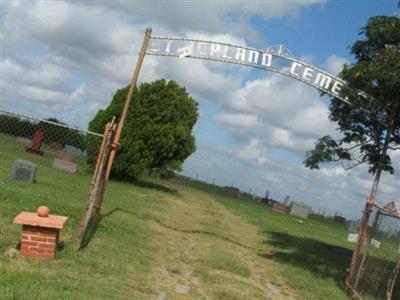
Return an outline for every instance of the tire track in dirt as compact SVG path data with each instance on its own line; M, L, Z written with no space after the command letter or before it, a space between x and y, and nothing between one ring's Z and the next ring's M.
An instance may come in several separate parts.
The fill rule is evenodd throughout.
M284 285L277 275L278 267L274 262L260 258L259 253L266 253L270 252L262 242L262 237L257 228L221 205L208 194L188 187L174 184L173 188L179 191L179 197L168 195L164 195L162 200L165 206L164 211L154 212L151 226L157 234L155 244L158 254L155 278L158 294L156 298L165 299L294 299L294 292ZM231 269L236 264L244 267L244 275L236 274ZM226 265L218 262L220 256L222 261L226 258L228 262ZM208 259L218 252L216 261Z

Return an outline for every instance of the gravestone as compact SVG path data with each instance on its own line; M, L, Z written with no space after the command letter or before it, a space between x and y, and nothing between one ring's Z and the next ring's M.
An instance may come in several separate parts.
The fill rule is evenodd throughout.
M224 194L231 196L234 196L235 197L239 195L240 194L240 190L238 188L229 186L225 186L224 189Z
M379 249L381 245L381 242L372 238L371 241L371 246L377 249Z
M61 151L63 148L63 146L58 142L51 142L50 141L49 146L52 150L58 151Z
M26 151L30 153L38 155L43 156L43 152L40 149L43 142L44 136L44 132L42 128L38 128L35 132L33 136L31 146L28 148L26 148Z
M73 163L74 161L74 156L70 153L63 151L62 151L58 153L57 158L57 159L70 162Z
M32 141L30 139L23 137L17 137L16 140L17 143L26 145L30 145Z
M71 153L65 152L60 152L57 157L53 162L53 168L56 169L65 171L71 173L76 173L78 168L78 165L74 163L74 157Z
M14 162L14 165L12 171L12 179L16 180L27 181L35 184L36 180L37 167L35 163L19 159Z
M284 214L286 211L286 206L283 204L279 202L274 202L272 206L272 211L276 213Z
M82 151L76 147L75 147L71 145L65 145L64 148L65 151L73 155L74 156L85 156L85 152Z
M356 243L358 240L358 235L359 237L358 233L349 233L348 236L347 240L350 242Z

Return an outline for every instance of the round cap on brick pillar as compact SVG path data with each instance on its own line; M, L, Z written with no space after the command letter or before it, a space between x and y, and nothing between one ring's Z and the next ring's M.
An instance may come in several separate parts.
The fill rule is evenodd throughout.
M37 215L40 217L48 217L49 213L49 210L47 206L41 206L39 207L38 207L37 211Z

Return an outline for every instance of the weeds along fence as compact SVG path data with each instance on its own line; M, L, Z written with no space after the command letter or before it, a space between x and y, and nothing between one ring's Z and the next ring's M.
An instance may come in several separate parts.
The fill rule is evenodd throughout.
M393 290L400 267L400 216L397 212L382 208L376 205L371 205L367 207L370 214L367 235L362 243L362 247L353 270L351 278L349 278L349 287L357 298L362 299L400 299L398 287L393 295Z

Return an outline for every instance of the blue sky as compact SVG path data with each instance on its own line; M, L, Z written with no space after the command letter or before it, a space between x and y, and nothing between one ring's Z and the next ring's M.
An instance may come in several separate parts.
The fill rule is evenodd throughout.
M72 1L3 1L1 19L1 91L0 108L40 117L55 117L71 125L85 128L98 109L105 107L109 102L115 90L129 82L145 27L152 26L154 35L180 36L225 42L263 49L271 45L284 44L298 59L308 62L334 74L339 72L343 64L353 62L348 47L357 39L359 30L373 15L393 15L397 10L396 1L336 1L153 1L149 2L137 1L87 1L83 3ZM316 90L299 82L268 72L213 62L155 57L146 57L140 78L141 82L162 78L173 79L184 85L200 104L201 117L195 129L198 150L185 162L183 174L209 181L215 180L222 185L234 185L261 195L268 189L272 197L282 201L288 193L293 200L309 203L317 211L324 208L330 215L336 212L354 218L358 217L371 185L371 177L364 166L346 172L341 165L323 165L320 171L308 171L301 165L305 152L310 149L317 138L326 134L337 135L335 125L328 121L327 99L321 98ZM384 203L390 200L400 201L399 175L384 176L378 201ZM400 153L393 153L395 167L399 171Z

